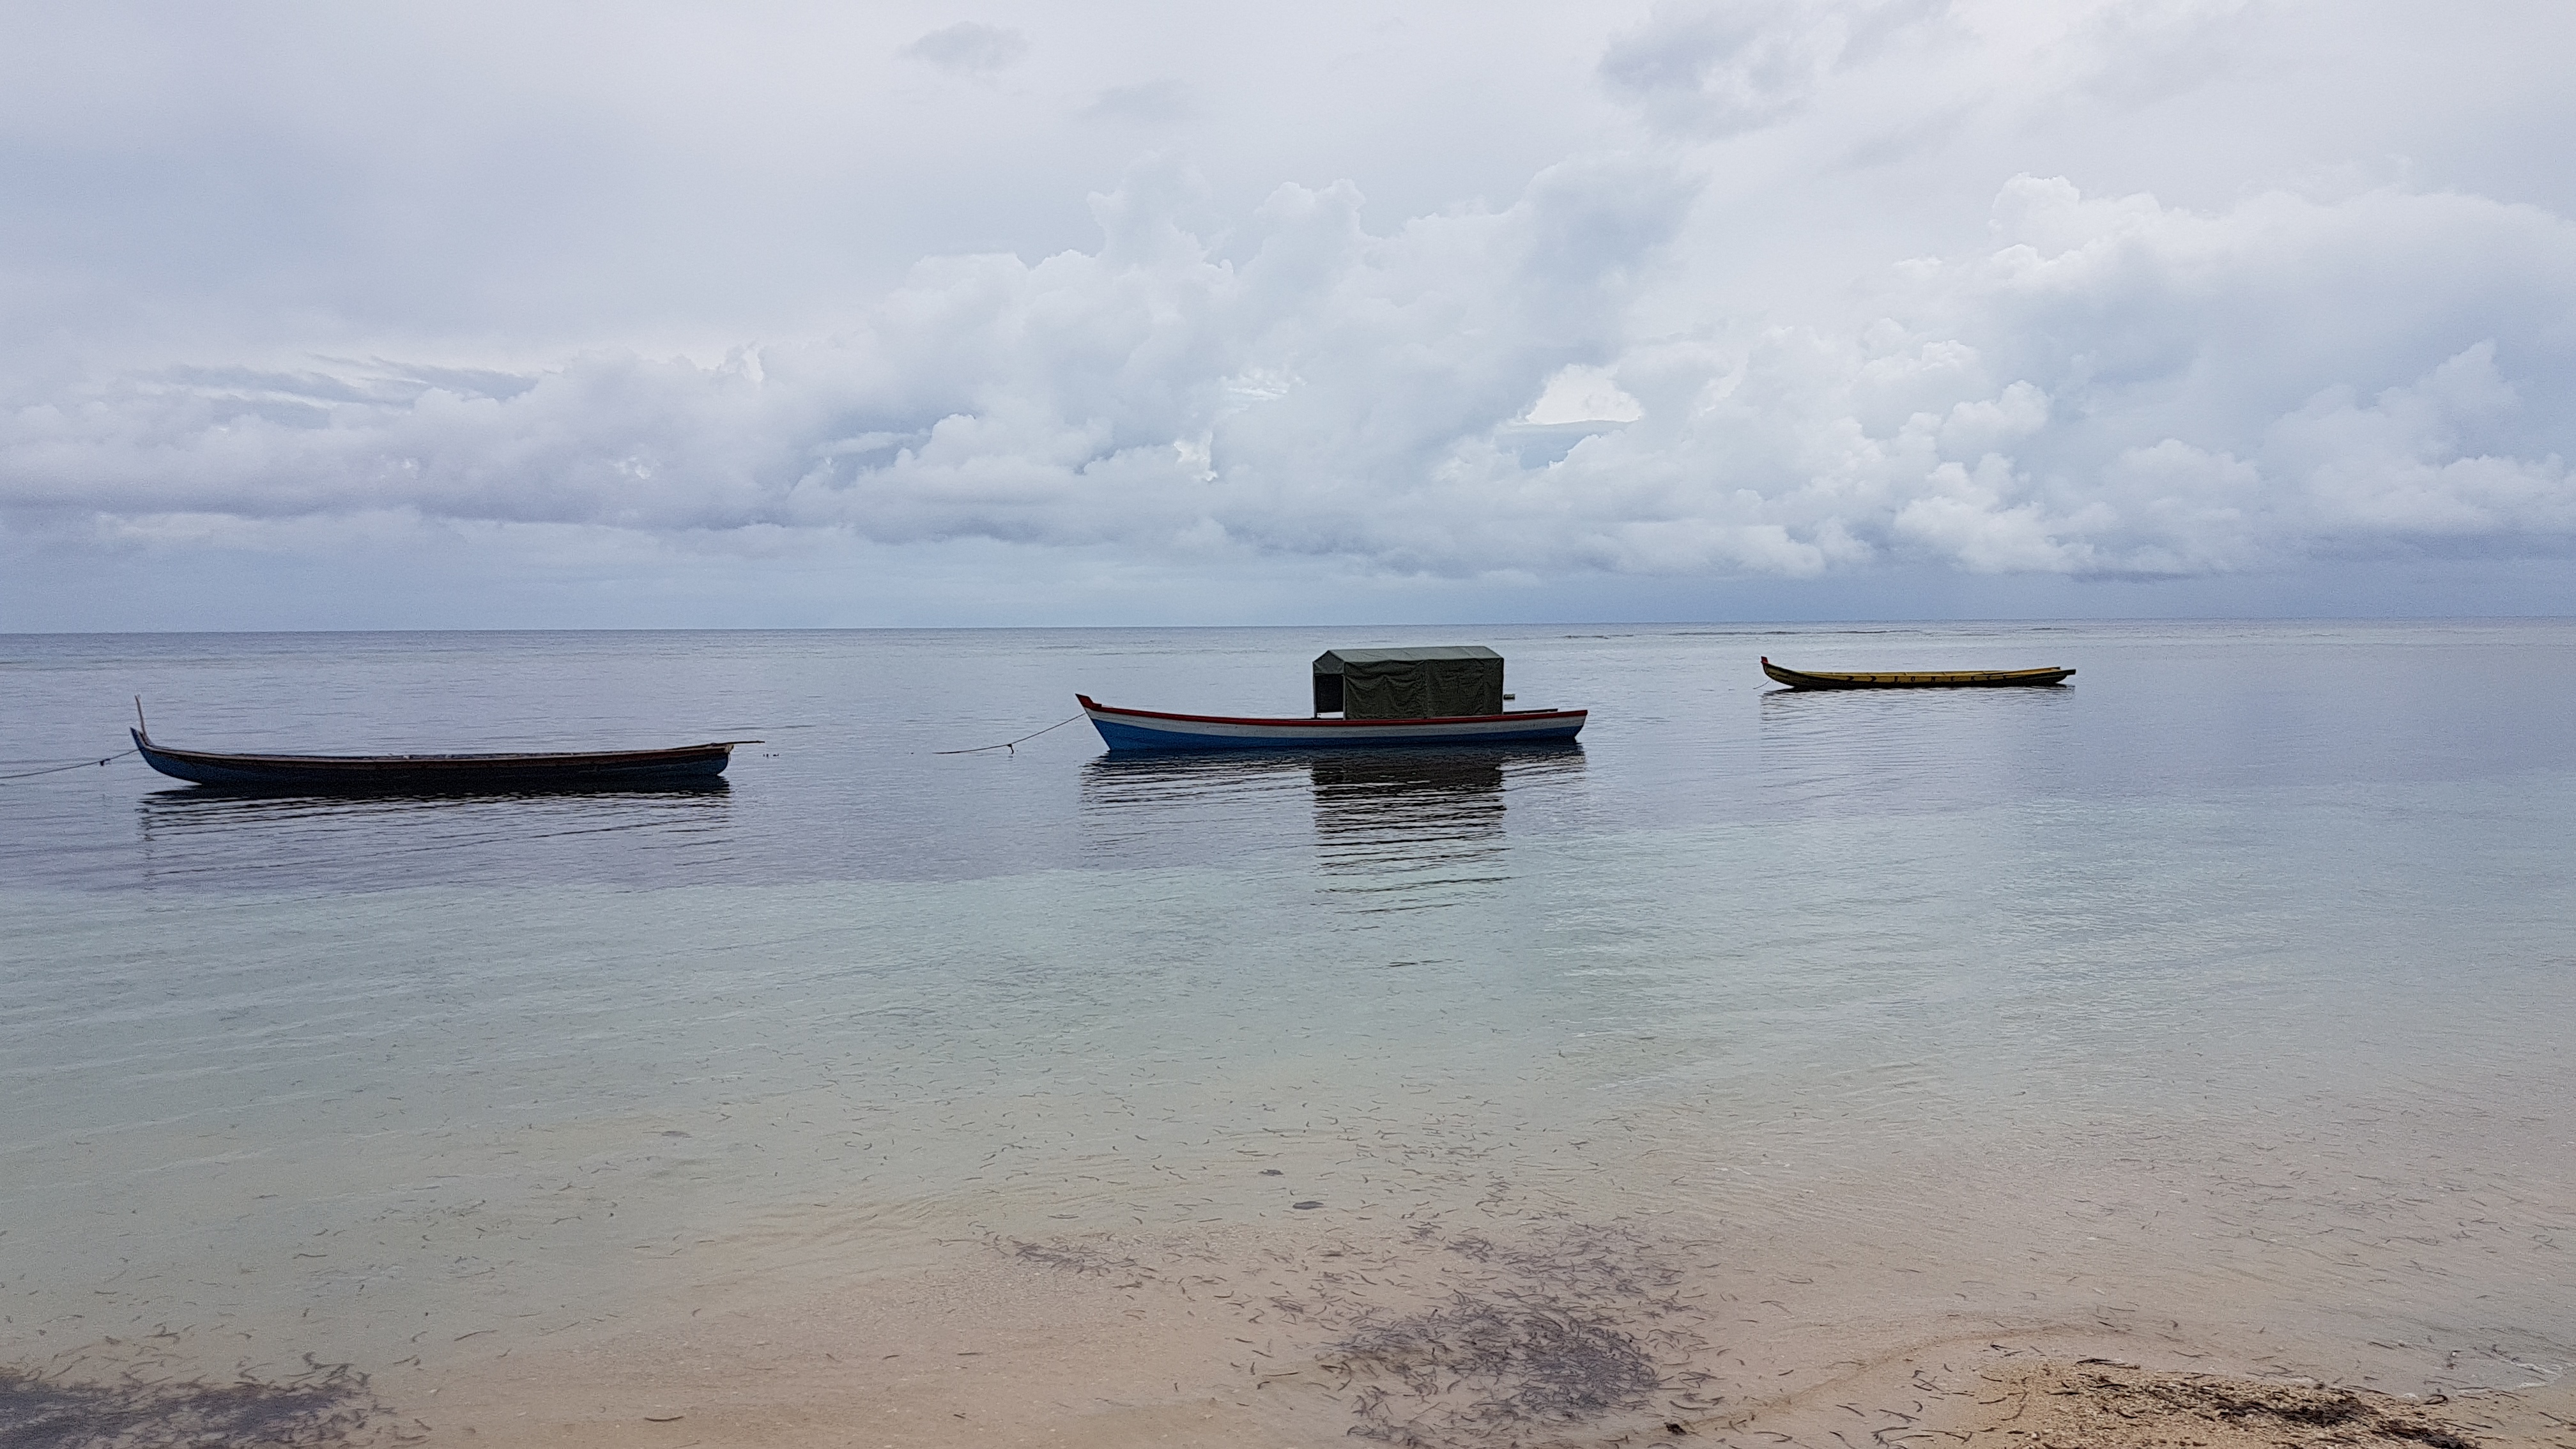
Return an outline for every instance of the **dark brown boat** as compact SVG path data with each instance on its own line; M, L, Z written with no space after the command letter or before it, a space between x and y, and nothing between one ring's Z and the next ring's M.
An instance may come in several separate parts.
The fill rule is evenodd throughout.
M162 773L198 784L244 790L361 791L430 793L666 787L709 784L722 776L734 747L759 740L733 740L651 750L542 753L477 753L350 756L241 754L175 749L153 743L141 724L129 731L144 762Z
M2040 686L2060 684L2077 670L2053 667L1994 671L1877 672L1815 672L1795 670L1773 664L1766 656L1760 660L1766 676L1793 689L1818 690Z

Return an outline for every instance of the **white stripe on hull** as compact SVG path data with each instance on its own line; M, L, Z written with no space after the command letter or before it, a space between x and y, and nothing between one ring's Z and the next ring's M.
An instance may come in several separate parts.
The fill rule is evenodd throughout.
M1359 723L1156 717L1097 706L1085 710L1111 747L1225 748L1233 747L1341 748L1396 745L1445 744L1572 738L1586 718L1583 711L1542 711L1500 716L1431 721L1392 721Z

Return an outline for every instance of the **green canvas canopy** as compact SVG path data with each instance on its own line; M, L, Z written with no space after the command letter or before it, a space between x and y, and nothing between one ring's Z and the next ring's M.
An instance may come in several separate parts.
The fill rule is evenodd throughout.
M1317 657L1313 666L1315 710L1318 714L1338 712L1351 719L1429 718L1500 714L1504 708L1504 659L1493 650L1481 646L1440 646L1419 648L1331 650Z

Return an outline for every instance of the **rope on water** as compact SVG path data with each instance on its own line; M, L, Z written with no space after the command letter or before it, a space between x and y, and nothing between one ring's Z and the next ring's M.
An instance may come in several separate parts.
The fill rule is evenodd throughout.
M934 751L938 755L956 755L989 751L990 749L999 748L1015 752L1016 745L1085 718L1085 714L1077 714L1033 733L1008 742L966 749Z
M47 768L10 774L0 775L0 781L12 781L71 770L105 765L116 759L139 753L135 748L94 760L83 760Z

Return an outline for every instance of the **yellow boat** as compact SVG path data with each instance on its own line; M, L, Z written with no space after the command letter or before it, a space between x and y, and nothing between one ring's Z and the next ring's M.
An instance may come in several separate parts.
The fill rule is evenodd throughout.
M2034 686L2058 685L2077 671L2071 668L2040 668L1993 671L1880 672L1871 673L1798 671L1774 664L1765 655L1760 662L1768 677L1795 690L1820 690Z

